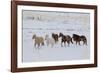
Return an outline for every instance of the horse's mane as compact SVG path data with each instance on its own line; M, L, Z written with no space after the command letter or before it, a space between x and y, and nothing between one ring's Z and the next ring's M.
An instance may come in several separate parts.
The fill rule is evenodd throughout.
M72 35L74 36L78 36L79 38L79 35L75 34Z

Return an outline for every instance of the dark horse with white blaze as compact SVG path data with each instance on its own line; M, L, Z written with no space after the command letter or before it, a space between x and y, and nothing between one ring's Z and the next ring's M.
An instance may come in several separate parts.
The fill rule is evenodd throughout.
M83 46L84 44L87 45L87 38L83 35L79 36L81 35L73 34L73 38L72 36L73 40L77 43L76 44L78 43L80 46L80 41L83 41Z
M62 45L64 42L65 47L66 45L66 41L68 43L68 47L71 42L73 44L71 36L62 34L63 33L59 33L59 37L61 37L61 46L64 46Z

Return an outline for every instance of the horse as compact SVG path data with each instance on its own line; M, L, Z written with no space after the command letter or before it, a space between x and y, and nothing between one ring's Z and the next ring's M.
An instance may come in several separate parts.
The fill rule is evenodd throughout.
M81 41L83 41L83 45L87 45L87 40L85 36L83 35L80 36Z
M63 42L66 47L66 41L68 43L68 47L71 42L73 44L71 36L67 35L63 35L62 33L59 33L59 37L61 37L61 47Z
M73 34L73 38L72 36L73 40L77 43L76 44L78 43L80 46L80 43L81 39L79 35L75 34Z
M59 38L58 34L52 33L52 36L55 41L56 44L58 41L58 36Z
M35 36L37 35L35 33L32 38L33 39L35 40L34 46L36 47L37 45L39 49L40 45L42 45L40 46L44 45L44 38L39 36Z
M87 40L85 36L83 35L79 36L81 35L73 34L73 38L72 36L73 40L77 43L76 44L78 43L80 46L80 41L83 41L83 45L86 44L87 46Z
M51 47L53 47L55 43L55 40L53 38L49 38L49 35L46 35L45 38L47 46L51 45Z

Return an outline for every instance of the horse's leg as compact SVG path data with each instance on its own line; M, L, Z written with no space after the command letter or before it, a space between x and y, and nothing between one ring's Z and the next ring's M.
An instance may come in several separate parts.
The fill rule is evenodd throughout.
M78 42L80 46L80 41L78 41Z
M47 46L49 46L49 41L47 41Z
M70 41L68 41L68 47L70 45Z
M38 43L38 50L40 46L40 43Z
M83 45L85 45L85 40L83 40Z
M84 40L84 44L87 45L87 39L85 38Z
M73 44L72 37L71 39L71 43Z
M76 40L76 44L77 46L77 42Z
M65 40L64 45L66 48L66 42Z
M87 46L87 39L85 42Z
M85 39L84 41L84 45L87 45L87 41Z
M36 48L36 43L34 43L34 47Z
M84 37L83 41L83 45L87 45L87 41Z
M55 46L54 45L54 43L51 43L51 47Z
M56 38L55 40L55 45L56 43Z
M42 42L42 46L44 46L44 42Z
M63 44L62 46L63 42L61 42L61 47L63 47Z

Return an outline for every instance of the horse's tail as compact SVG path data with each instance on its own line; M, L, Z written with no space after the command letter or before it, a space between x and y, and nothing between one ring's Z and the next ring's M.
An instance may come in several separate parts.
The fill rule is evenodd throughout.
M72 37L71 39L71 43L73 44Z
M85 42L87 46L87 38L85 38Z

